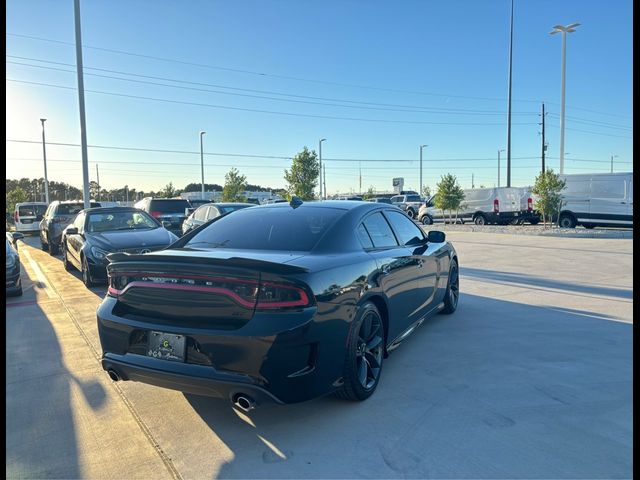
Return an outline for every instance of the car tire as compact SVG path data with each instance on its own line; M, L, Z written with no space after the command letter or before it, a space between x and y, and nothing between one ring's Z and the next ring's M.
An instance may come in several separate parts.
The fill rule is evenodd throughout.
M91 278L90 273L90 272L86 258L86 257L83 256L81 261L82 263L82 267L81 272L82 276L82 280L85 286L88 288L93 287L94 283Z
M447 287L444 299L444 308L440 313L447 314L451 314L456 311L459 297L459 271L457 261L452 259L449 271Z
M425 225L431 225L433 224L433 220L431 216L429 215L423 215L420 220L421 223Z
M565 213L560 216L559 222L559 226L562 228L575 228L577 222L576 221L572 214Z
M67 253L67 249L63 243L61 250L62 250L62 260L63 266L66 271L70 271L72 270L72 266L70 262L68 260Z
M54 243L49 243L48 246L48 251L50 255L55 256L59 251L59 246L52 244Z
M593 229L595 226L595 224L589 223L585 223L587 224L582 224L582 226L586 229Z
M360 308L356 318L351 322L345 358L344 377L343 387L335 393L341 398L352 401L362 401L370 397L378 385L381 373L384 354L385 338L383 321L377 309L373 303L367 302Z
M538 219L530 219L529 222L532 225L536 225L541 221Z
M408 218L414 219L416 216L416 214L414 210L412 209L408 209L406 212L406 214L410 217Z
M48 243L44 241L43 240L41 235L40 237L41 245L41 249L46 252L47 250L48 252Z
M486 218L483 214L478 214L473 220L476 226L477 225L482 226L487 224L488 222Z

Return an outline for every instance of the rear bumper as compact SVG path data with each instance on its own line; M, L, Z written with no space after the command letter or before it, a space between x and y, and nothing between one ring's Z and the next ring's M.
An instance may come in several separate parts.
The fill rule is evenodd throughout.
M291 312L256 312L251 320L240 328L229 330L190 326L183 322L173 322L125 314L115 314L118 310L116 300L108 295L97 310L98 331L103 352L102 365L105 370L114 369L123 380L137 381L161 387L202 395L231 399L240 393L250 396L257 402L293 403L305 401L329 393L338 387L343 374L345 342L353 309L331 304L322 304ZM185 361L164 360L147 355L150 331L167 332L186 336Z
M183 364L169 365L164 361L138 355L119 355L107 353L102 358L102 366L105 371L114 370L122 380L136 381L156 386L198 395L222 398L232 401L236 395L243 394L252 398L257 404L270 403L284 404L284 402L263 388L248 381L245 377L238 375L221 374L210 367L195 365L187 365ZM163 369L157 369L159 365Z
M39 223L38 221L34 221L34 222L30 224L17 223L15 226L16 231L21 232L37 232L39 229Z

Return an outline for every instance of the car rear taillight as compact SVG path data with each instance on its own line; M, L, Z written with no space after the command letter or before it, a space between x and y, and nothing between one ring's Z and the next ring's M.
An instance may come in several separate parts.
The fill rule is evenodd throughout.
M18 212L14 212L14 220L17 224L19 221L19 216Z
M533 202L532 203L532 198L528 198L527 203L527 208L528 212L532 212L533 208L532 206Z
M301 307L307 306L310 304L308 295L303 289L288 285L269 283L260 283L258 302L256 306L257 309L271 309L278 308Z
M173 290L197 291L230 297L239 305L246 308L267 309L297 308L310 306L312 302L308 293L302 288L290 284L267 282L258 282L251 280L199 276L151 273L135 273L120 272L108 274L108 295L116 298L124 294L128 290L135 287L148 288L162 288Z
M499 201L498 199L494 199L493 206L494 213L499 213Z
M152 217L157 218L161 216L162 214L162 212L158 211L151 211L150 214Z

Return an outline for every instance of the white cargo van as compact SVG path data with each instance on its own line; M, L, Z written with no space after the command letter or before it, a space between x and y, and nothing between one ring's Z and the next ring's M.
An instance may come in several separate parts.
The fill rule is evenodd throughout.
M521 197L523 193L520 188L510 187L495 187L493 188L471 189L464 190L465 197L457 216L459 220L473 221L476 225L495 224L507 224L521 217ZM420 208L418 219L423 223L428 224L434 221L448 219L448 211L444 213L435 207L435 194Z
M13 217L16 231L21 232L35 232L39 230L39 224L47 208L47 203L43 202L25 202L23 203L16 203Z
M566 228L573 228L577 225L581 225L588 229L597 226L633 227L633 172L622 173L566 174L559 177L567 183L565 189L561 192L563 201L560 213L559 222L560 226Z

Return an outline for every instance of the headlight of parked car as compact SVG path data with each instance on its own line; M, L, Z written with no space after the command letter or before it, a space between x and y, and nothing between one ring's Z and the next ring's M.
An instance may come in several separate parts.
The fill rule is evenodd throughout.
M112 253L96 247L91 247L91 252L95 259L101 260L105 259L107 255Z

